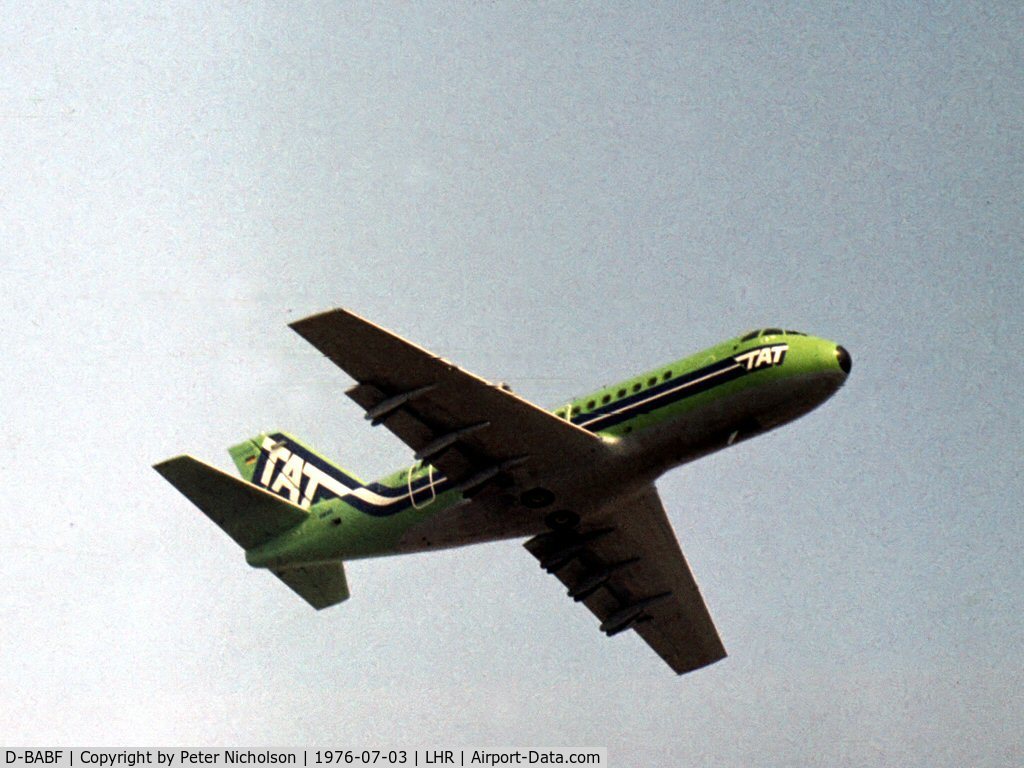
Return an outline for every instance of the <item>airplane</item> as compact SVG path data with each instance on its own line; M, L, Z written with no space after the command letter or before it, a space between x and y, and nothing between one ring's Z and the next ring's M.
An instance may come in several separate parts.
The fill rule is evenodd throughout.
M837 343L780 327L759 329L565 403L549 411L517 395L505 384L486 381L345 309L334 309L291 323L291 327L357 382L345 393L361 407L371 425L383 425L415 452L410 466L368 484L284 432L264 433L228 449L242 480L184 454L157 464L154 468L240 545L250 566L267 569L319 611L350 597L343 562L354 559L434 550L505 539L523 539L530 554L598 618L606 636L633 630L679 675L723 659L726 652L656 490L655 480L668 470L785 424L813 410L839 390L852 368L850 352Z

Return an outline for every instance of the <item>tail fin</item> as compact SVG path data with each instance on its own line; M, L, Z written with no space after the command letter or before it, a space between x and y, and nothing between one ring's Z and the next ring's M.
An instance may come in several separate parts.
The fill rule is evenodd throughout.
M262 434L229 448L229 452L243 478L247 481L259 486L305 509L315 502L331 498L340 498L365 484L354 475L338 467L291 435L281 432Z
M154 465L156 470L247 551L266 543L304 522L309 516L304 510L259 487L229 475L190 456L179 456ZM343 601L350 596L342 562L338 561L277 567L272 572L294 591L318 610Z

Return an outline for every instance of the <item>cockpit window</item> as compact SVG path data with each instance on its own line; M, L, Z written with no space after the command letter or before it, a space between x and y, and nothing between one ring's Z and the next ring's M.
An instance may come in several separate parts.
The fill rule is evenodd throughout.
M783 335L783 330L779 328L768 328L763 330L761 335L765 336L772 335Z
M793 330L786 330L786 333L791 335L795 335L806 336L807 334L799 331Z
M759 335L760 331L758 330L754 330L741 337L740 341L742 342L749 341L755 338Z

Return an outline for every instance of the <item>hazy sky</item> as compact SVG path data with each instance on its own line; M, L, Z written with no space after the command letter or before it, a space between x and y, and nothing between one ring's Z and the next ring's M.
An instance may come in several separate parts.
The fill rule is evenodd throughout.
M1024 519L1022 513L1024 14L1019 3L862 5L831 10L772 4L771 10L695 5L365 5L353 3L73 6L3 2L0 66L0 311L4 337L0 405L6 459L0 465L0 731L5 743L39 746L607 746L612 764L999 766L1024 763ZM756 327L776 323L841 341L854 355L846 389L802 421L666 475L658 487L731 657L679 679L631 632L610 640L516 542L349 564L350 602L317 614L270 575L248 569L238 548L149 467L182 451L230 468L226 446L267 429L289 429L366 478L407 463L411 453L342 396L350 381L286 327L289 321L334 306L346 306L546 406Z

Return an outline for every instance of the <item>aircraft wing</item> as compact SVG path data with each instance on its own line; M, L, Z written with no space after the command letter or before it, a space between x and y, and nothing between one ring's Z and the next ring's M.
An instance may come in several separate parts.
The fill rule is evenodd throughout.
M346 393L366 411L366 419L383 424L416 452L417 457L438 468L464 493L502 472L514 471L522 483L540 477L553 467L564 467L575 461L586 461L605 448L599 437L538 407L500 385L493 384L346 310L335 309L294 322L291 327L359 383Z
M585 604L602 621L601 629L611 636L632 627L679 675L723 659L727 655L653 484L634 495L623 497L589 518L579 531L554 531L531 538L524 546L569 588L569 595Z

